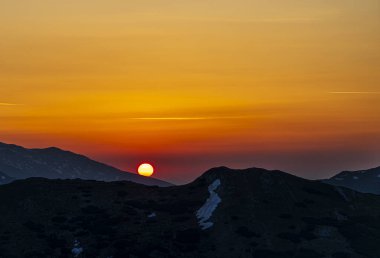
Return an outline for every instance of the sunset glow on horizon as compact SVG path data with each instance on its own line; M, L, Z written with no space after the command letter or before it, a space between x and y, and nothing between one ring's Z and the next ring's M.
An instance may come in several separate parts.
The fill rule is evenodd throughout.
M380 164L380 6L377 0L346 1L246 0L227 1L115 0L20 1L2 0L0 7L0 141L30 147L54 146L80 153L129 171L135 171L139 161L148 159L159 168L154 176L176 183L189 182L201 173L214 166L248 167L253 166L281 169L309 178L323 178L345 169L366 168Z

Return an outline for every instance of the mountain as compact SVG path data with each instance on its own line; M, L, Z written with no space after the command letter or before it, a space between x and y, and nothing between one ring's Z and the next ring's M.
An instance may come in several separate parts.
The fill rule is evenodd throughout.
M343 186L360 192L367 193L371 193L375 194L380 195L380 167L370 169L358 171L344 171L327 180L323 181L332 185Z
M234 170L224 167L209 170L193 182L186 185L160 188L127 182L107 182L76 180L52 180L37 178L16 181L0 187L0 257L12 258L25 257L84 257L115 258L140 257L169 258L173 257L226 258L234 257L249 258L380 258L380 196L355 192L349 189L303 179L281 172L254 168L243 170Z
M54 147L43 149L28 149L15 145L0 143L0 171L2 171L12 178L17 179L23 179L33 177L42 177L50 179L73 179L77 178L89 180L108 181L115 181L126 180L148 185L169 186L169 183L156 179L143 177L132 173L126 172L96 161L90 159L82 155L76 154L72 152L62 150Z

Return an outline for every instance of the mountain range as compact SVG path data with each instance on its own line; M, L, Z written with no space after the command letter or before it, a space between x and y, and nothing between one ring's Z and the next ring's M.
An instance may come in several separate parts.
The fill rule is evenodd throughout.
M0 258L36 257L137 258L149 257L160 258L182 257L219 258L229 257L255 258L380 258L380 195L361 193L342 187L304 179L283 172L254 168L239 170L221 167L210 170L188 185L165 187L148 186L131 182L106 182L82 180L64 180L36 178L21 180L0 186Z
M0 184L5 184L18 179L23 179L35 177L40 177L50 179L76 179L104 181L106 182L115 181L130 181L147 185L167 186L171 186L172 184L158 179L143 177L136 174L120 170L111 166L95 161L85 156L53 147L42 149L29 149L19 146L0 142ZM369 193L380 194L380 167L370 169L357 171L344 171L334 176L329 179L321 180L322 182L338 186L343 186L364 193Z
M125 180L147 185L168 186L173 184L157 179L144 177L135 174L120 170L111 166L89 159L88 157L54 147L42 149L29 149L19 146L10 144L0 143L0 183L7 183L16 179L24 179L34 177L41 177L49 179L75 179L77 178L87 180L108 181L120 181Z

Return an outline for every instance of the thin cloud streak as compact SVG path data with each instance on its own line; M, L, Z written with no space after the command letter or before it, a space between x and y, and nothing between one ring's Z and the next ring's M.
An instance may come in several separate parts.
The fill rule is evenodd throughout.
M368 92L352 91L353 92L348 91L346 92L328 92L331 94L380 94L380 92Z
M228 116L224 117L146 117L130 118L128 119L135 120L208 120L227 119L239 119L250 118L247 116Z
M18 106L22 104L11 103L1 102L0 102L0 106Z

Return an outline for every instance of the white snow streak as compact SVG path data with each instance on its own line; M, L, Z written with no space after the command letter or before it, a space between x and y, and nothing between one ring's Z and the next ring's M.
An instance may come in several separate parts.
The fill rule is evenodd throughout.
M74 257L78 257L84 250L81 246L80 248L80 244L79 241L75 240L74 243L74 247L71 251Z
M201 226L202 230L205 230L213 226L213 222L209 221L213 213L218 206L221 201L222 201L218 194L214 191L221 185L221 183L220 179L216 179L208 188L208 190L210 194L210 196L207 200L205 204L197 211L196 215L199 221L199 225Z
M346 194L342 188L336 186L335 188L336 190L347 203L348 201L349 203L350 199Z
M152 213L147 216L148 218L152 218L156 217L156 213L154 212Z

